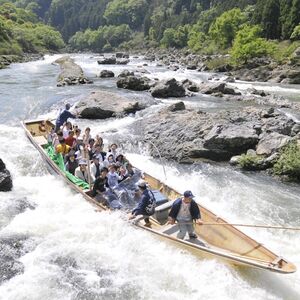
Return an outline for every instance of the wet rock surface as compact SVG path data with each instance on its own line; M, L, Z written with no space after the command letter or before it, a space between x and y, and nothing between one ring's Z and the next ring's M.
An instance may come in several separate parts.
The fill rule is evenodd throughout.
M181 162L191 162L201 158L204 158L216 161L229 161L231 157L245 153L250 150L257 155L264 155L266 158L278 152L292 138L287 134L292 132L281 126L284 124L289 124L288 128L291 128L297 124L288 116L278 110L269 111L269 113L260 108L249 107L239 110L226 111L215 113L208 113L187 108L180 102L163 109L154 115L149 116L138 122L135 126L137 134L142 136L146 143L150 141L154 143L163 157ZM150 154L157 156L157 149L152 149Z
M5 165L1 158L0 161L0 192L7 192L12 190L13 184L10 172L7 170Z
M149 78L145 77L131 75L129 76L124 76L124 74L118 78L117 83L116 83L118 88L122 88L131 90L140 91L149 90L151 85L151 81Z
M88 96L84 99L80 100L78 104L74 107L82 118L91 119L106 119L106 118L122 116L144 109L149 103L141 101L130 100L115 93L104 91L94 91Z
M182 83L177 81L176 79L172 78L172 79L160 81L151 89L151 95L154 97L160 98L177 97L182 97L186 96L186 91Z
M109 70L102 70L99 75L100 78L110 78L115 76L114 72L113 72Z
M82 84L88 84L93 83L92 81L85 76L83 71L81 67L74 62L74 60L67 56L66 56L56 60L54 63L59 65L61 69L61 72L58 77L57 82L57 86L73 85Z

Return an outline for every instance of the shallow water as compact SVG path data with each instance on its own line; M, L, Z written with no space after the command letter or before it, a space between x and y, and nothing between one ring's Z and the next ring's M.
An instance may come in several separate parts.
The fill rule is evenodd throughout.
M103 68L111 69L117 74L124 69L134 70L145 62L141 59L135 59L130 66L98 66L93 55L76 55L75 59L94 81L93 85L60 88L56 88L56 77L59 71L57 66L50 64L59 56L49 56L40 61L13 65L8 69L0 71L0 155L13 175L14 189L9 193L0 193L0 259L4 252L1 241L8 237L20 240L21 258L15 259L25 267L8 280L0 282L0 299L144 299L246 299L291 300L300 299L300 273L280 275L264 271L242 268L234 268L216 260L199 259L187 252L129 225L121 213L97 213L81 196L74 193L59 179L49 174L39 154L26 138L18 122L25 118L35 118L41 115L55 117L64 100L74 103L82 96L97 88L115 89L115 79L102 80L95 77ZM152 159L134 140L132 147L124 151L133 164L180 191L190 188L202 204L231 222L296 226L300 225L300 189L297 185L281 183L262 174L241 172L220 164L203 164L188 166ZM299 232L244 228L241 230L300 267L300 245ZM129 127L138 118L158 108L154 107L145 112L121 119L101 121L76 120L82 128L88 125L92 128L92 133L102 133L106 144L121 135L133 139ZM144 67L153 77L164 78L172 76L183 79L207 78L209 74L198 74L194 71L174 72L150 64ZM184 99L186 103L203 109L216 109L231 108L232 104L210 97L197 97ZM137 97L150 97L145 93L137 93L121 90L123 94L129 93ZM278 90L277 85L268 85L269 90ZM288 86L290 96L296 87ZM173 99L168 99L159 105L169 104Z

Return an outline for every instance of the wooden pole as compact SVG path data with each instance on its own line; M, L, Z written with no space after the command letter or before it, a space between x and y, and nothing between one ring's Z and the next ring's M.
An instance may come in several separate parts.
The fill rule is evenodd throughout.
M238 226L247 227L264 228L278 229L287 230L300 230L300 227L288 227L282 226L264 225L256 225L248 224L230 223L204 223L200 226L206 225L215 226Z

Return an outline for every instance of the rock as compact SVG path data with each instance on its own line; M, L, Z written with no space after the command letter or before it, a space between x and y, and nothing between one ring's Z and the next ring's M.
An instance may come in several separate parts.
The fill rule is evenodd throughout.
M225 82L221 83L205 83L200 86L200 89L201 93L206 94L218 94L218 93L234 95L241 95L241 93L237 91L233 88L228 87Z
M199 92L199 86L195 83L188 79L186 79L182 81L182 83L185 89L186 88L188 90L192 92Z
M128 89L138 91L142 91L150 89L150 79L146 77L130 76L126 76L128 77L120 77L117 81L117 87L120 88Z
M153 87L151 91L151 95L154 97L162 98L175 97L182 97L186 96L186 92L184 86L183 88L183 84L177 81L173 78L174 79L165 80L160 82Z
M188 65L186 68L189 70L196 70L197 69L197 65Z
M98 64L116 64L116 57L112 56L110 57L104 57L96 62L98 62Z
M230 165L235 166L239 165L239 161L241 157L240 155L238 155L231 157L231 158L229 162Z
M300 66L300 47L298 47L294 52L291 57L291 62L289 63L295 65Z
M203 146L208 149L216 149L225 151L228 153L224 159L228 158L236 154L240 154L250 148L254 148L258 142L258 136L255 130L245 125L233 125L221 126L215 125L211 130L205 137Z
M124 70L117 76L120 77L134 76L134 72L128 70Z
M122 97L115 93L104 91L96 91L91 93L88 97L84 99L79 101L75 108L78 112L82 118L89 119L104 119L117 116L121 116L129 114L145 108L145 106L141 104L137 101L131 101L126 98Z
M235 82L235 78L232 76L228 76L224 81L228 83L234 83Z
M291 132L291 136L296 136L299 132L300 134L300 123L295 124L292 128Z
M262 96L260 97L265 97L270 94L262 90L257 90L254 88L250 88L252 89L248 89L247 91L252 94L255 95Z
M58 80L57 86L62 87L60 86L70 85L85 84L89 84L93 83L91 80L86 77L85 77L84 73L82 69L79 65L75 64L74 60L72 59L68 56L65 56L57 60L53 63L55 64L59 64L60 68L61 68L61 72L58 77L57 82Z
M12 179L9 171L7 170L5 165L1 158L0 160L0 191L2 192L6 192L11 191L13 186L12 181Z
M168 109L171 112L180 111L185 110L185 106L184 102L180 101L181 102L177 102L169 106Z
M118 59L117 61L116 59L116 64L121 65L125 65L129 63L131 61L128 59Z
M259 155L266 155L268 156L279 150L283 147L288 144L288 143L291 139L291 137L277 133L278 132L273 132L269 134L265 134L260 140L258 144L256 149L256 153Z
M100 73L99 77L102 78L107 78L114 77L115 75L112 71L108 70L102 70Z
M117 52L115 56L117 57L115 58L129 58L129 54L128 53L118 52Z

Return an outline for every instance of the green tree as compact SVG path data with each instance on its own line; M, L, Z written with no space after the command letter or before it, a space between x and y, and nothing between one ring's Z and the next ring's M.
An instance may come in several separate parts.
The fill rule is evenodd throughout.
M241 24L245 23L246 21L245 15L241 11L240 9L233 9L223 13L221 16L216 19L214 23L210 26L209 32L211 39L215 41L223 50L231 46L237 32Z
M264 8L262 14L262 18L261 25L263 29L264 35L267 39L276 39L280 38L280 29L279 25L280 11L280 5L279 0L266 0L265 3Z
M257 25L253 26L249 25L244 25L237 33L236 37L234 41L233 46L230 52L232 59L234 63L246 63L250 59L256 57L260 57L270 55L274 53L275 47L273 43L269 42L265 39L260 37L262 33L261 27Z
M290 38L292 40L300 40L300 23L299 25L295 27L292 34Z

